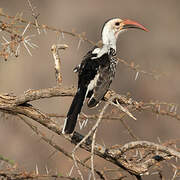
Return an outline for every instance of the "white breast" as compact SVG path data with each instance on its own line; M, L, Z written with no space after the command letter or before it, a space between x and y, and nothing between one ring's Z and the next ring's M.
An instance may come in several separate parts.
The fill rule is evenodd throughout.
M92 52L92 54L98 54L100 50L100 48L95 48Z

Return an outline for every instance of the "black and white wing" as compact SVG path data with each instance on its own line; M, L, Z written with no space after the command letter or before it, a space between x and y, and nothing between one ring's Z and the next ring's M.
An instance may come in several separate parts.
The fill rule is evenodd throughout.
M100 61L105 62L105 60L102 59L103 58L109 59L108 60L109 62L106 61L106 62L106 65L101 65L98 70L99 76L97 83L93 90L93 92L87 104L90 108L97 106L99 103L103 98L106 93L109 89L110 85L111 84L113 79L115 75L117 61L116 61L115 57L114 57L110 55L107 56L109 57L105 56L100 59L102 60Z
M90 91L92 87L90 87L91 85L91 83L96 75L98 67L99 66L96 61L92 60L91 58L95 56L93 53L92 54L90 50L84 58L81 64L75 68L75 71L78 72L78 88L75 96L74 97L68 112L65 120L64 125L62 132L64 134L70 134L74 131L78 116L81 111L84 101L87 96L88 92Z

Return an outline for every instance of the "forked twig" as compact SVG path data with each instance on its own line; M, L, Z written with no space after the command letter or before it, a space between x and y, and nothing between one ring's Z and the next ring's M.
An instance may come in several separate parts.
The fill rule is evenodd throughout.
M57 83L57 85L58 85L60 86L62 82L61 67L61 62L58 50L64 50L69 47L65 44L53 44L51 48L51 51L53 55L55 66L54 65L56 79Z

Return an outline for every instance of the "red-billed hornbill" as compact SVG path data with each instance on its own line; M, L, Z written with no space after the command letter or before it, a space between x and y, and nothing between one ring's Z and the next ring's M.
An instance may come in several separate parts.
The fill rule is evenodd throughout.
M85 98L88 96L89 100L87 104L89 108L94 107L101 101L108 90L113 79L115 75L117 62L116 57L115 59L116 53L116 43L118 36L121 32L125 31L131 28L136 28L141 29L145 31L149 31L145 27L138 23L134 21L128 20L122 20L119 18L114 18L107 21L104 25L102 29L102 44L103 44L101 48L96 46L90 51L85 55L80 65L75 68L75 71L78 72L78 88L66 117L62 133L65 134L70 134L74 131L78 116L81 111Z

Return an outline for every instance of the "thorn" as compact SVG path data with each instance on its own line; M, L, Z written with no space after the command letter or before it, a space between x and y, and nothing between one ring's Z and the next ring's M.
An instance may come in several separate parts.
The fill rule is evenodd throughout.
M32 44L30 42L26 41L25 43L30 47L34 49L36 47L32 46Z
M9 41L3 36L2 35L3 40L8 44L9 44Z
M135 77L135 81L136 81L139 75L139 72L137 70Z
M19 56L20 52L20 43L19 43L16 50L15 55L17 58Z
M68 174L69 178L71 176L74 168L74 165L73 165Z
M174 109L174 112L177 112L178 105L176 105Z
M170 112L174 112L173 111L175 107L175 105L172 105L170 109Z
M31 46L32 45L37 48L40 47L34 43L31 42Z
M31 42L31 44L34 48L38 48L39 46L34 43Z
M32 56L32 54L29 49L28 47L29 46L30 47L34 49L35 48L39 46L34 43L30 42L32 40L28 37L32 37L36 35L29 35L25 37L23 43L26 49L31 56ZM28 38L29 38L29 39L28 40ZM27 46L27 45L28 45L28 46Z
M32 48L34 49L38 47L37 45L31 42L27 42L29 41L25 42Z
M32 56L32 54L28 48L25 42L23 42L24 45L29 54Z
M175 161L178 162L178 157L175 157ZM174 143L174 148L177 149L177 145L175 144Z
M79 49L82 41L82 39L80 38L78 43L77 50Z
M84 124L84 120L81 124L80 120L79 123L80 130L82 130Z
M86 127L88 120L89 119L84 119L86 120L83 120L82 124L79 120L80 131L81 130Z
M22 20L23 12L22 12L20 13L19 14L19 18L21 18Z
M27 35L24 39L26 39L28 42L30 39L27 38L34 37L37 35L33 34L32 35ZM27 39L28 39L28 40Z
M47 165L46 164L45 169L48 176L49 172Z
M158 135L157 139L160 145L162 143L159 136Z
M41 34L38 23L37 19L36 17L35 22L37 29L39 36Z
M175 169L177 169L177 166L173 164L170 165Z
M63 40L65 38L64 34L65 33L61 32Z
M47 35L47 31L46 28L43 28L44 33Z
M93 171L89 171L88 180L91 180L92 172Z
M174 174L172 178L172 180L174 180L176 177L177 172L178 172L177 168L176 166Z
M88 118L85 120L84 126L85 128L88 122Z
M116 99L117 106L115 103L111 102L111 104L117 107L122 111L124 112L133 119L136 120L137 120L129 111L128 109L120 105L118 101Z
M36 165L36 174L39 175L39 172L37 164Z
M28 23L23 32L21 35L22 37L24 35L28 28L30 24L31 23Z

